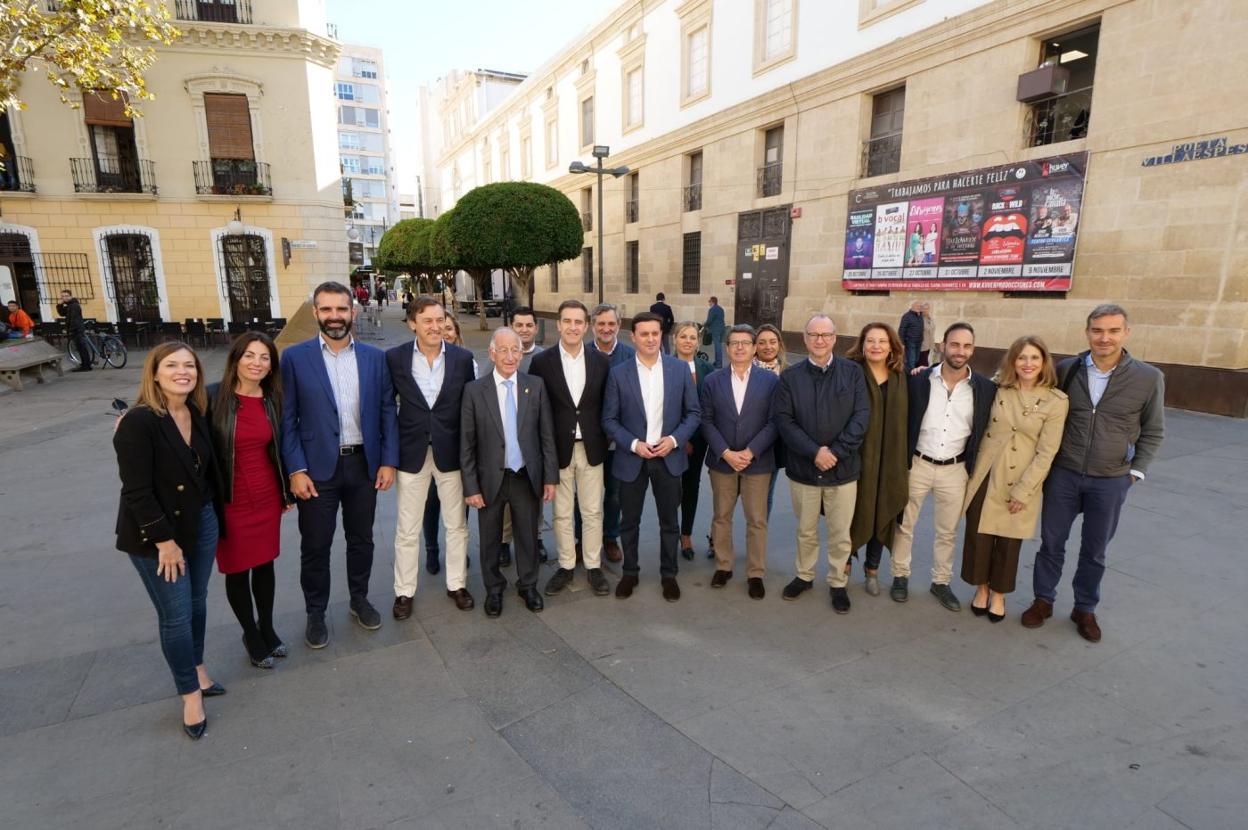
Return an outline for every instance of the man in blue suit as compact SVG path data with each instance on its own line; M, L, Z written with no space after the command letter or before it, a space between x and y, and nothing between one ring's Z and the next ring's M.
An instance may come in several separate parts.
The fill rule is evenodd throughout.
M636 359L613 368L606 384L603 408L603 427L616 445L611 473L619 480L622 517L623 575L615 590L616 598L629 598L639 582L638 548L640 523L647 486L652 487L660 526L660 571L663 597L673 603L681 596L676 580L679 537L677 511L681 496L681 477L689 462L681 450L701 423L699 404L694 379L684 363L661 353L662 319L647 311L633 317L632 328Z
M330 595L330 553L341 505L347 546L346 557L351 616L363 627L372 631L381 627L380 615L367 599L373 556L373 527L377 492L392 487L399 458L395 397L383 351L352 338L353 309L351 291L339 282L324 282L316 288L313 297L314 312L321 335L286 349L281 364L284 392L282 454L298 504L301 539L301 580L307 614L306 643L316 650L328 644L328 632L324 618Z
M708 302L708 314L704 324L704 330L714 347L715 355L713 365L718 369L723 367L723 340L725 328L725 316L723 307L718 304L718 297L710 296Z
M622 363L629 363L635 361L635 349L619 340L620 320L617 306L607 303L596 305L589 313L593 335L587 347L607 355L611 369ZM615 448L612 442L608 447L604 470L603 535L603 554L609 562L620 562L623 556L619 546L621 510L619 492L619 482L612 473ZM581 539L581 525L579 509L575 515L575 531L577 540Z
M771 415L771 405L780 380L772 371L753 365L756 335L751 325L737 324L728 332L729 367L712 373L705 380L701 391L702 433L708 445L706 458L713 495L712 537L717 567L711 581L711 588L723 588L731 577L735 557L733 543L733 516L739 496L745 513L747 533L747 589L751 599L761 600L766 596L763 581L767 543L767 499L772 473L775 469L774 446L777 434Z

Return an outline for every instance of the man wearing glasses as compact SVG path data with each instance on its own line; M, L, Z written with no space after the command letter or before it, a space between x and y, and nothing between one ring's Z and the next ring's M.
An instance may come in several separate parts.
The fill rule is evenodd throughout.
M828 582L833 610L840 615L850 612L845 565L852 551L850 532L861 465L859 450L869 423L869 403L864 377L857 363L834 357L835 325L827 315L816 314L805 324L804 339L809 358L783 371L774 404L774 422L788 452L786 465L797 522L797 576L783 589L782 598L794 601L813 586L818 555L818 520L822 510L828 534Z

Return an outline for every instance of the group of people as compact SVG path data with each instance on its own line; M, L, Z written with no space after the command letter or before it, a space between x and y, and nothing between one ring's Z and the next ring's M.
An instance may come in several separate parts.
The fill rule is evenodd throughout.
M704 465L712 491L712 589L724 589L735 575L733 520L739 502L746 524L746 594L764 599L769 522L779 470L786 470L797 524L795 576L782 590L787 601L813 588L820 551L818 523L826 524L827 583L834 612L848 613L851 557L862 548L865 591L878 596L883 550L891 551L891 599L906 602L915 526L927 494L934 496L936 529L930 591L945 609L961 610L951 585L957 524L967 516L961 576L973 589L971 611L1000 622L1015 581L1022 540L1043 529L1025 627L1039 627L1052 613L1071 524L1084 514L1072 618L1086 640L1101 639L1095 615L1107 547L1130 484L1146 474L1164 431L1162 374L1126 353L1127 311L1100 305L1087 318L1088 351L1058 367L1041 339L1022 336L1009 347L993 379L971 370L974 328L961 321L944 330L941 363L906 370L903 344L890 324L869 323L845 357L835 356L836 327L828 315L814 314L803 329L807 358L787 366L779 329L738 324L726 330L727 366L717 371L696 355L701 336L695 322L672 324L672 354L663 354L664 317L645 311L631 318L632 347L620 341L618 310L565 299L557 309L558 343L545 349L535 345L536 316L524 307L489 339L489 366L479 367L440 300L422 295L409 302L405 319L415 338L386 352L353 339L352 291L330 281L313 292L319 335L278 353L267 335L251 332L233 342L221 383L207 387L198 357L185 343L163 343L147 355L137 406L121 420L114 439L122 482L116 546L129 554L158 612L162 648L184 702L183 727L195 738L207 727L202 697L225 693L203 666L204 606L212 562L218 562L251 664L269 669L289 651L273 628L274 571L282 512L297 507L308 647L327 646L332 543L342 515L350 617L367 630L381 627L381 613L368 601L377 493L397 489L392 617L404 621L414 612L423 546L427 573L444 573L447 599L464 612L477 604L468 587L468 508L476 508L485 615L501 616L513 557L517 596L532 613L571 585L580 564L592 594L627 599L640 588L643 510L649 490L658 520L659 585L664 600L679 601L678 561L695 556L690 535ZM551 502L558 566L539 589L541 512ZM602 560L622 563L613 587Z

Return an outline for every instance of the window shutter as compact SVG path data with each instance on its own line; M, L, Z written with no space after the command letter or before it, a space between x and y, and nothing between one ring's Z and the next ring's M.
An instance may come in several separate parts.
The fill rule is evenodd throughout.
M98 92L83 90L83 106L85 123L92 125L123 127L132 127L132 120L126 116L124 95L114 100L108 92Z
M236 94L204 93L206 119L209 139L209 156L215 159L243 159L254 160L254 148L247 95Z

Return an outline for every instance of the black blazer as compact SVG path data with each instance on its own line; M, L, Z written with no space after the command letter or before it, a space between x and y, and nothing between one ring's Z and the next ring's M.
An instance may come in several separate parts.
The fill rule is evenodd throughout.
M474 379L473 357L470 351L449 343L445 344L443 383L432 410L411 373L416 350L414 341L387 350L386 360L398 401L399 469L412 474L419 472L425 463L428 447L432 445L435 465L440 472L460 470L460 423L464 387Z
M560 346L544 350L533 357L529 373L542 379L551 405L554 427L554 435L559 467L564 469L571 463L577 427L579 423L588 464L595 465L604 463L609 441L602 427L602 406L606 380L610 371L610 362L604 353L582 346L585 362L585 387L579 403L573 401L563 369Z
M997 387L991 379L971 371L970 378L973 400L972 430L964 452L966 469L972 471L980 441L987 427ZM921 426L931 395L930 373L935 366L916 375L909 375L908 382L909 405L908 410L908 467L912 465L917 446Z
M153 556L157 554L156 543L173 539L184 551L192 549L198 537L199 515L204 503L196 483L193 456L171 417L158 415L147 407L139 406L130 410L121 420L113 438L122 486L116 528L116 548L134 555ZM225 536L224 515L215 476L211 432L207 420L191 406L193 443L200 449L201 461L209 480L221 538Z

